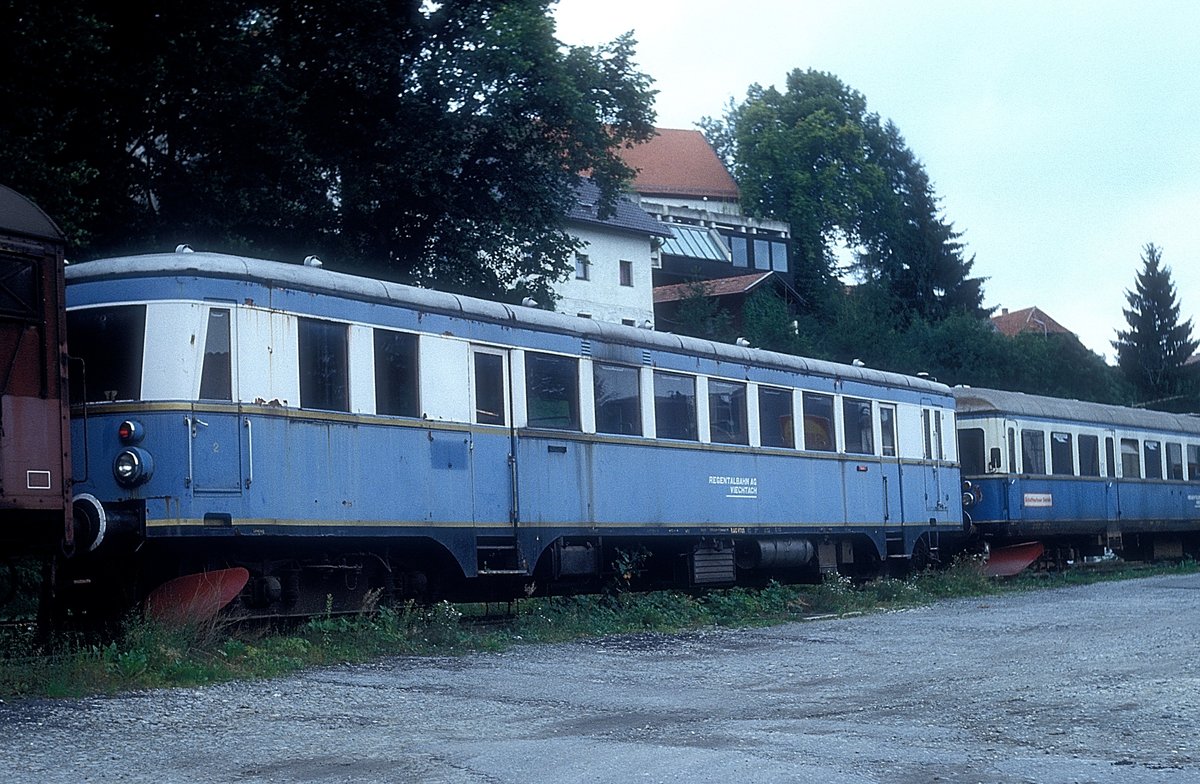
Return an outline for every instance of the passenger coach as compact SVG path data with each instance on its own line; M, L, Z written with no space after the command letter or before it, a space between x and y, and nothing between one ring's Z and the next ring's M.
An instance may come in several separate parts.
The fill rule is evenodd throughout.
M465 586L545 591L551 583L600 581L618 559L650 584L719 584L816 570L875 571L883 559L923 561L937 554L939 537L962 531L952 398L947 387L926 380L698 340L366 279L306 266L189 251L73 264L67 274L72 350L87 368L73 399L78 508L99 552L137 552L147 586L170 575L238 565L251 572L243 603L277 612L299 611L332 598L352 605L369 588L395 595L457 593Z
M999 541L1042 540L1062 558L1101 556L1107 548L1134 558L1170 558L1196 552L1196 530L1200 515L1200 420L1196 417L994 390L959 388L952 390L957 404L959 452L965 485L964 504L973 523L981 531Z

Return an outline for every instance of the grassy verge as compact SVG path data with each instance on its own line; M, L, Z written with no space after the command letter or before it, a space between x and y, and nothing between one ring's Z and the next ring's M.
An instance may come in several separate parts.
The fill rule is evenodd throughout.
M903 580L885 579L858 586L836 576L819 585L772 585L759 589L732 589L693 594L678 592L639 593L522 600L514 617L501 624L463 623L464 616L483 615L481 606L440 604L428 608L410 604L362 616L318 618L286 632L269 633L216 623L199 628L171 629L138 620L130 621L119 639L101 645L59 640L50 654L35 647L30 629L8 629L0 639L0 697L75 696L169 686L186 686L278 676L315 666L364 661L388 655L453 655L467 652L504 650L515 645L646 631L673 632L700 628L764 626L796 619L907 608L949 598L973 597L1158 574L1200 572L1195 561L1172 566L1076 571L1053 575L1031 575L1004 581L988 579L969 563Z

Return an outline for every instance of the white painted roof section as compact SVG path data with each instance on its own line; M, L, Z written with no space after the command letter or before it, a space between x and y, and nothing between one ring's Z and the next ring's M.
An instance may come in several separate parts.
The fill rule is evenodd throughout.
M269 286L329 294L357 300L386 303L422 310L569 335L646 349L657 349L694 354L711 359L895 387L945 396L950 394L949 386L917 377L687 337L464 296L336 272L322 268L208 252L190 252L117 257L73 264L66 269L67 284L96 280L164 276L194 276L250 280Z
M1200 418L1184 414L1176 414L1075 400L1041 396L1015 392L956 386L953 391L959 415L984 414L1007 416L1015 418L1033 418L1091 424L1114 428L1182 432L1200 435Z

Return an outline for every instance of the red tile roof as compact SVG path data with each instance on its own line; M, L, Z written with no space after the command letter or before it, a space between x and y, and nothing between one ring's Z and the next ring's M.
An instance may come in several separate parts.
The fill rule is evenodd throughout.
M1060 334L1072 334L1069 330L1035 306L1011 312L1006 312L992 317L991 321L995 329L1003 334L1011 337L1023 332L1039 332L1045 334L1053 333Z
M703 286L705 296L713 297L746 293L771 276L773 272L760 272L752 274L728 277L715 278L698 281L660 286L653 289L654 303L677 301L682 300L693 294L697 285Z
M740 198L737 185L701 132L696 130L657 129L657 135L645 142L620 152L625 162L638 171L632 184L633 190L642 195L697 197L735 201Z

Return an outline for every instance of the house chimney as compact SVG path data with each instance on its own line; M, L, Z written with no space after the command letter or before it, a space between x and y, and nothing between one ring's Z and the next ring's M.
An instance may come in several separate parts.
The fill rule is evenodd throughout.
M1009 313L1009 309L1007 308L1002 308L1002 315L1008 315Z

